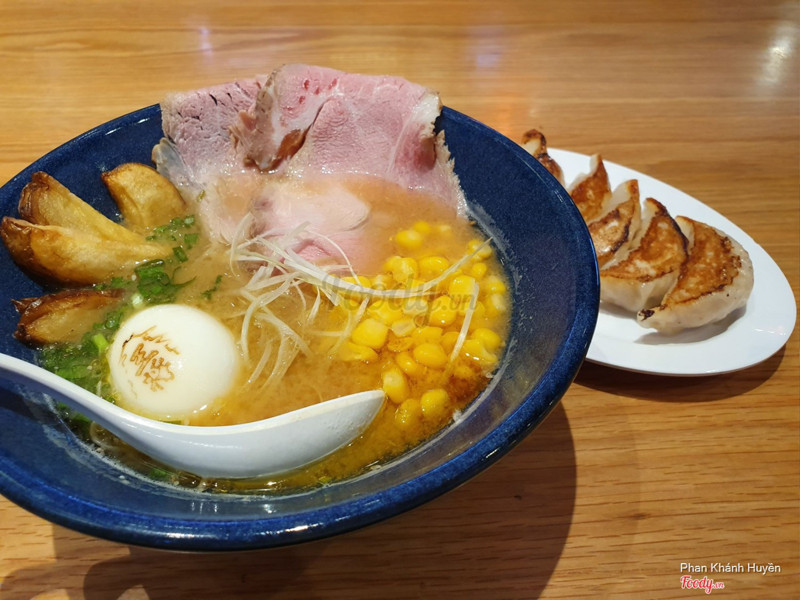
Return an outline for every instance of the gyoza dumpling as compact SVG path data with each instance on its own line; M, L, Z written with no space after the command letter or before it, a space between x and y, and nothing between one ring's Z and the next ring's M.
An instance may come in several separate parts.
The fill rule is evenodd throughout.
M601 155L596 154L591 157L589 173L578 176L567 189L573 201L579 210L585 222L589 224L608 213L612 202L612 193L608 176Z
M609 265L600 271L601 289L601 300L617 305L634 312L657 305L674 283L687 256L688 241L677 224L662 204L651 198L645 200L641 230L631 245L631 250L626 257Z
M619 185L613 192L610 212L589 224L588 228L595 248L598 264L601 268L614 260L618 260L627 255L631 245L641 225L641 212L638 183L636 180L629 180Z
M547 145L545 137L539 130L531 129L523 135L522 146L526 150L544 166L559 182L563 186L565 185L563 172L560 166L547 152Z
M658 306L641 310L637 318L642 326L656 329L664 333L673 333L686 328L698 327L721 320L733 311L746 304L754 283L753 267L748 254L740 244L722 232L706 224L681 216L675 218L690 244L689 254L676 281Z

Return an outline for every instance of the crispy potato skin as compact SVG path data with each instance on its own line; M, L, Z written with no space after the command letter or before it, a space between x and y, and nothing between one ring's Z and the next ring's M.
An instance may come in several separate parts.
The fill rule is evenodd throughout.
M19 219L4 216L0 229L0 234L12 257L18 265L45 281L74 287L102 282L115 275L128 271L140 263L168 256L171 252L170 246L146 241L142 236L136 236L135 241L124 239L108 239L93 233L52 225L38 225Z
M140 236L106 217L71 192L53 177L43 172L35 172L32 177L31 181L22 191L19 203L20 218L34 224L40 225L57 226L93 234L111 240L126 240L136 244L142 240Z
M70 288L76 288L106 281L117 275L127 275L136 266L147 261L167 257L173 253L170 245L148 241L143 235L109 219L81 199L50 175L37 171L22 191L18 206L20 218L4 217L0 225L0 236L14 261L39 282ZM32 347L63 342L77 342L93 324L102 320L107 312L121 301L124 294L119 290L68 289L38 298L25 298L14 302L20 317L15 337ZM152 168L128 164L102 176L126 218L135 226L145 229L168 222L174 217L182 215L186 207L176 188Z
M101 177L127 223L136 229L147 229L164 224L175 218L185 214L187 207L177 188L167 179L151 167L140 163L125 163L111 171L103 173Z
M27 298L13 302L21 316L14 337L26 344L33 346L40 346L55 343L78 342L94 323L101 321L107 313L121 302L123 295L121 290L86 290L68 290L36 298Z

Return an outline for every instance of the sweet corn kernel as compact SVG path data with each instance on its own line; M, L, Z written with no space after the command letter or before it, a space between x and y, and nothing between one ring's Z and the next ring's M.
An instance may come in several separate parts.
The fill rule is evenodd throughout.
M397 255L393 255L387 259L384 263L383 270L390 273L394 270L402 259L403 258Z
M492 330L487 328L482 327L474 330L471 335L471 339L479 340L485 347L489 351L497 350L502 345L502 340L499 334Z
M436 233L443 236L448 236L452 235L452 226L448 224L440 224L435 227Z
M448 355L452 352L454 348L460 334L460 331L449 331L443 335L440 343Z
M469 326L470 329L475 329L484 325L486 320L486 306L479 299L475 304L475 306L472 311L472 318L470 319ZM467 308L469 308L469 302L465 302L458 307L458 313L461 318L458 323L463 323L464 319L467 315Z
M395 361L400 369L408 376L414 378L419 378L423 376L425 371L423 366L416 362L411 354L407 352L402 352L396 355Z
M409 398L397 407L395 411L395 423L397 427L403 430L408 430L415 426L420 420L422 416L421 406L418 399L413 398Z
M465 274L460 268L449 272L447 276L437 284L436 289L437 293L447 293L450 285L456 277Z
M388 327L384 324L377 320L372 318L366 318L359 323L354 329L351 337L354 343L364 345L376 350L380 349L386 343L388 334Z
M400 404L409 397L410 392L408 383L404 374L398 367L390 367L382 373L382 389L390 400L396 404Z
M452 298L459 304L465 300L471 298L476 288L476 283L474 278L466 275L458 275L452 279L448 287L448 295Z
M338 355L341 360L350 361L357 361L370 362L378 359L378 354L371 348L348 341L347 341L339 349Z
M424 314L428 312L429 302L424 298L420 297L406 298L402 304L402 310L404 314L411 317Z
M456 364L453 370L453 376L458 379L465 380L471 380L476 378L478 374L475 370L468 365L462 364Z
M431 304L431 308L429 316L429 322L434 325L444 327L448 326L455 321L457 314L456 305L449 296L444 295L436 298Z
M398 302L385 299L381 299L374 302L367 310L368 315L380 321L389 327L395 322L404 317L401 305Z
M339 293L341 298L346 302L352 306L353 302L359 304L364 297L364 292L357 289L342 289ZM371 282L369 278L362 276L355 278L351 276L341 277L343 282L368 288L371 286Z
M488 266L483 262L475 262L471 267L469 273L471 276L477 280L481 280L488 272Z
M398 258L398 259L392 263L393 265L390 270L393 278L398 283L405 286L409 281L418 277L418 266L417 261L410 257Z
M368 277L358 275L357 279L351 276L347 276L340 278L345 282L358 285L369 288L371 287L371 281Z
M507 287L500 277L496 275L489 275L481 282L480 286L483 293L487 295L495 293L503 294L507 291Z
M432 232L433 228L429 222L423 221L417 221L412 227L412 229L422 234L426 235Z
M425 280L433 279L439 276L450 267L450 262L445 258L441 256L428 256L420 259L418 263L420 277Z
M462 353L471 359L477 362L482 366L487 367L493 366L497 361L497 356L488 351L484 345L480 340L470 339L465 341L462 347Z
M486 316L493 317L503 314L508 310L507 301L505 295L499 293L495 293L488 296L484 302L486 310Z
M427 419L439 419L445 416L449 409L449 396L446 390L440 388L436 388L423 393L420 399L420 406L423 416Z
M416 328L412 333L412 338L417 345L427 342L437 343L441 340L443 333L443 329L435 326L425 326Z
M384 290L393 288L394 282L392 276L387 273L381 273L372 278L371 283L371 288L378 290Z
M415 229L409 229L407 230L403 230L397 233L395 237L395 241L400 248L407 251L414 251L420 249L424 241L424 235Z
M468 253L471 253L475 252L473 259L478 260L482 260L491 257L493 253L491 246L487 244L481 248L481 246L485 241L475 239L468 242L467 247Z
M393 333L398 337L403 338L410 335L416 327L412 318L403 318L399 319L392 323L390 328Z
M484 325L486 317L486 308L483 302L479 301L475 305L469 327L470 330L475 329ZM461 314L460 310L458 314Z
M474 308L478 306L476 301L473 306L473 297L462 297L459 302L456 303L455 307L458 314L463 318L472 305Z
M441 369L448 363L448 357L441 345L430 342L424 342L413 349L413 358L420 364L436 369Z
M413 341L411 337L402 337L390 336L387 342L386 347L390 351L395 353L409 350L414 346Z

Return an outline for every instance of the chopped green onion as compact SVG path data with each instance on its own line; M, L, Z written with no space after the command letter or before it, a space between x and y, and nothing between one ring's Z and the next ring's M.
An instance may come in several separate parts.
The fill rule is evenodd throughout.
M218 275L215 280L214 285L210 288L202 292L201 294L206 300L210 300L213 293L217 291L221 282L223 278L223 275Z
M154 479L164 481L171 479L173 474L166 470L156 467L152 467L149 472L149 476Z
M106 319L104 323L105 328L110 330L114 330L118 328L121 322L121 311L113 311L107 315Z
M142 307L145 303L143 296L137 292L132 295L131 299L131 303L132 307L137 309Z
M178 292L193 280L178 284L173 282L171 277L166 272L164 268L166 264L164 260L160 259L145 263L134 269L138 279L137 287L146 304L161 304L174 302Z
M101 355L105 352L109 345L109 343L105 336L101 333L97 333L91 337L91 339L97 349L99 355Z
M57 368L55 371L56 374L65 379L72 381L74 381L90 377L92 373L90 365L83 365L77 364L75 365L68 366L61 368Z
M125 278L119 277L113 277L108 285L112 289L120 289L124 288L128 285L129 281Z
M178 246L173 248L173 253L176 259L180 262L185 262L189 259L183 247Z

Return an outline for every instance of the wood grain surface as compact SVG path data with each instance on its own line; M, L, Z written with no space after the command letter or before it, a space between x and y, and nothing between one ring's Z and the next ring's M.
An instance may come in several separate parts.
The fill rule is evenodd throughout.
M304 62L364 73L399 75L439 90L445 103L518 140L529 127L545 131L551 146L603 156L667 182L711 206L749 233L782 268L797 298L800 281L800 5L795 1L455 1L134 1L65 3L30 0L0 3L0 184L41 155L97 124L157 101L169 90L195 88L267 72L286 62ZM119 545L62 529L0 498L0 599L335 598L676 598L704 596L703 589L681 589L681 576L708 577L725 585L713 595L726 598L795 598L800 596L800 367L797 328L787 345L773 357L742 372L701 378L663 378L585 364L560 405L537 431L489 470L449 494L396 518L340 537L288 548L239 554L175 554ZM690 573L685 565L711 566L743 564L745 573ZM746 572L750 565L779 567L780 572Z

